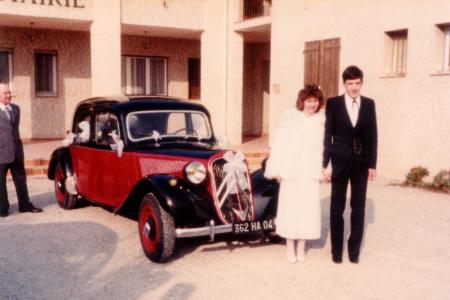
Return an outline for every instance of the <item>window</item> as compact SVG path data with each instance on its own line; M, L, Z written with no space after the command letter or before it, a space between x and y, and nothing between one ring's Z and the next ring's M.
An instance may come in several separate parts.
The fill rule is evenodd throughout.
M243 15L244 19L252 18L255 17L268 15L270 14L271 6L271 0L244 0L243 3Z
M182 137L185 142L185 138L192 137L200 139L208 139L212 137L212 133L208 118L203 113L194 111L144 111L140 112L135 112L128 114L126 119L128 136L132 142L147 140L155 140L168 138L171 139Z
M194 58L189 58L188 61L188 70L189 92L189 99L200 99L201 92L200 85L200 69L201 71L200 63L200 59Z
M405 75L407 67L407 30L399 30L397 31L386 32L388 39L387 51L386 72L389 75Z
M104 145L110 145L115 143L113 136L116 135L120 138L120 133L118 119L115 115L108 112L101 112L96 115L96 120L95 129L96 135L95 140L97 144Z
M56 52L35 52L35 90L37 95L42 96L57 96L57 65L56 61L57 57Z
M442 71L445 72L450 72L450 24L445 24L441 25L437 25L441 30L443 34L443 50Z
M0 48L0 83L4 83L10 85L12 78L12 56L11 51L7 50L1 50Z
M167 58L145 57L140 57L122 56L122 93L129 95L167 95Z
M75 135L74 142L77 143L88 143L90 140L91 135L90 134L90 122L91 118L89 109L85 111L82 111L78 113L75 117L73 132Z
M318 84L321 88L325 99L338 94L339 80L339 66L340 44L340 38L333 38L335 39L330 39L318 41L310 41L305 43L304 56L304 83L312 84L313 83Z

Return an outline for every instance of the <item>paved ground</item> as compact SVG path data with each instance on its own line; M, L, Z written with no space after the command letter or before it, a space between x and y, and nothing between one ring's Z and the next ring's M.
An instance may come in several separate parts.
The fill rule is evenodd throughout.
M284 258L284 246L259 241L255 236L239 242L229 237L212 243L202 239L180 241L175 260L166 264L155 264L147 260L141 250L135 221L111 214L102 208L91 206L69 211L62 210L55 204L52 183L42 176L35 176L28 179L33 202L46 210L41 214L19 214L12 182L8 183L12 205L9 217L0 220L0 299L252 299L450 299L450 196L413 189L387 186L380 181L370 184L368 196L366 234L360 264L350 264L346 258L341 266L331 263L328 224L329 186L323 186L323 230L321 239L309 244L306 263L289 264Z

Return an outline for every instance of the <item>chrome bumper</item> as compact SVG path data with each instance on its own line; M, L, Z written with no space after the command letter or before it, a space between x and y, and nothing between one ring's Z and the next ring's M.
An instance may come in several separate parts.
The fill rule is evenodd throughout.
M221 234L228 233L232 232L232 225L230 224L222 225L218 225L216 226L214 221L212 220L211 219L209 226L202 227L196 228L179 228L175 230L176 236L178 238L193 237L206 236L210 236L211 240L214 240L214 236L217 234Z

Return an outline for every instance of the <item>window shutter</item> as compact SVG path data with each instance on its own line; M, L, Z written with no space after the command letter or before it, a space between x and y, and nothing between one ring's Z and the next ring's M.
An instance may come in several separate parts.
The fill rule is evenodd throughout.
M310 84L315 83L321 87L325 99L338 94L339 76L339 64L340 42L340 38L336 38L319 41L311 41L305 43L304 58L304 84Z
M335 39L328 39L323 41L323 57L321 65L321 76L320 85L324 94L324 98L326 99L330 97L338 95L339 77L339 64L340 42L340 38Z
M304 83L307 84L315 83L319 84L320 60L320 41L305 42L304 59Z

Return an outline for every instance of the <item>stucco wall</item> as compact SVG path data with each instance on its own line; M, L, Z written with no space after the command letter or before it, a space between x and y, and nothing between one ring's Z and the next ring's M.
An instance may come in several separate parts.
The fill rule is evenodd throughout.
M143 46L144 38L141 36L122 36L122 55L151 56L167 57L168 91L168 95L187 99L189 95L188 86L188 58L200 58L200 41L163 38L149 38L147 50Z
M204 9L202 0L122 0L122 22L128 24L134 24L189 29L201 29L202 27ZM219 3L221 1L215 0L207 0Z
M13 94L13 101L20 105L22 110L21 131L23 138L58 138L64 136L65 130L70 129L74 107L81 99L89 97L91 93L90 78L90 63L89 34L84 32L36 30L32 44L26 37L27 29L0 27L0 48L11 49L13 58L13 80L12 84ZM34 54L36 50L49 50L57 52L57 97L36 97L35 92Z
M376 99L379 133L379 173L387 177L402 178L409 169L416 165L422 165L429 168L432 173L450 166L448 151L450 147L450 136L448 132L450 125L450 76L434 76L439 69L442 55L439 30L435 25L450 22L450 2L442 0L411 2L406 0L392 1L359 1L350 5L343 5L341 1L320 1L274 0L272 10L272 31L271 130L276 125L282 112L294 103L296 93L303 83L303 51L305 41L341 37L340 74L347 65L356 64L365 72L362 94ZM406 77L388 78L384 75L386 32L399 29L408 29L408 60ZM341 85L339 93L344 93Z

